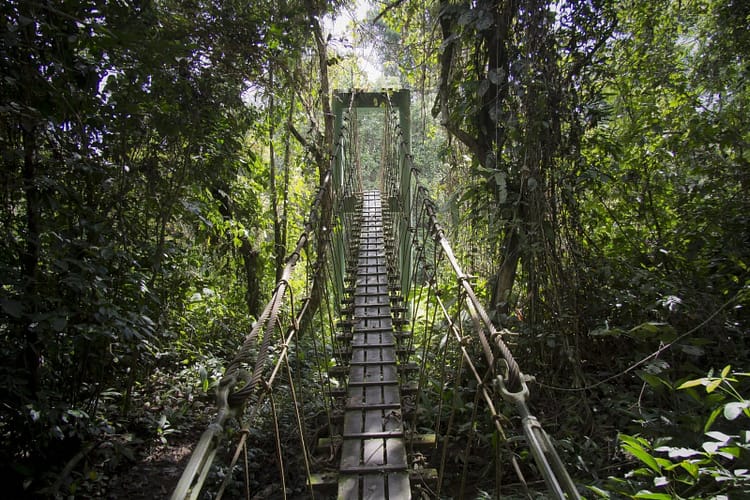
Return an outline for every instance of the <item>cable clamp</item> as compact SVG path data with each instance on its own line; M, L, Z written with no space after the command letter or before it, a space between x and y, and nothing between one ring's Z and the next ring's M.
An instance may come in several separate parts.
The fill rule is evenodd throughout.
M525 405L528 400L530 394L528 389L527 382L533 380L531 377L521 374L520 381L521 387L519 391L513 392L508 389L505 382L506 378L500 374L495 379L495 386L500 392L505 401L517 405Z
M216 404L219 410L224 409L229 409L229 397L231 389L238 383L237 371L233 371L232 373L226 374L222 378L219 383L216 392Z

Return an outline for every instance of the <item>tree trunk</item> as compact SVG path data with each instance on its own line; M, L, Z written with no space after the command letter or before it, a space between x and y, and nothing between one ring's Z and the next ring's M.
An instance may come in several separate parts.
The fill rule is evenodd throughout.
M330 85L328 75L327 47L318 18L319 13L314 8L311 2L307 2L308 12L317 48L320 74L321 105L324 116L324 146L319 149L324 152L319 162L319 178L321 185L330 167L330 157L333 145L334 116L331 109L330 94ZM314 274L321 273L326 264L328 244L332 218L332 190L330 182L328 189L324 192L321 202L320 213L316 243L317 256L313 269ZM315 314L321 303L324 286L321 282L322 276L314 278L309 300L307 319L300 327L300 336L308 329Z
M257 318L260 313L261 304L260 295L260 275L262 271L262 263L259 250L255 249L246 237L241 238L240 252L243 259L243 263L247 285L246 294L246 303L250 314Z
M291 151L291 134L285 134L285 147L283 163L284 172L282 194L283 192L282 208L280 226L280 235L278 243L280 246L276 256L277 282L280 280L284 265L287 249L288 215L289 190ZM290 131L293 127L293 121L296 93L292 91L286 130Z
M241 243L239 249L246 282L245 298L249 314L257 318L261 311L261 296L260 277L262 274L262 261L260 251L252 245L251 241L244 235L239 236ZM218 209L220 213L225 220L231 220L233 216L232 201L229 195L230 190L228 186L225 182L219 182L211 190L212 196L220 202Z
M22 172L26 203L26 236L25 247L21 256L21 265L24 281L25 304L33 306L37 303L38 267L40 255L40 207L41 199L39 191L36 185L36 147L35 126L28 130L24 129L22 136L23 143L24 157ZM23 330L20 334L24 340L23 359L23 365L26 371L31 394L35 394L40 389L40 365L41 345L37 334L31 323L21 321L20 326ZM33 314L27 314L26 318L32 318Z
M270 199L273 221L274 244L273 248L276 283L280 280L283 272L284 250L281 239L281 224L279 212L278 193L278 189L276 179L276 167L274 142L275 138L275 118L274 114L275 102L273 91L271 91L269 101L269 113L268 117L269 123L269 183ZM269 71L270 87L274 89L274 75L272 67Z
M503 244L503 260L495 276L492 297L492 311L497 315L508 315L510 304L509 300L515 280L517 268L520 256L520 248L518 232L518 228L510 228L506 234Z

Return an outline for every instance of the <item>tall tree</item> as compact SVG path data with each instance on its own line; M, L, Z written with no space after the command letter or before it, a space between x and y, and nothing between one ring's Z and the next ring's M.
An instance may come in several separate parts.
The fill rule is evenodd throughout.
M186 330L184 315L200 297L211 295L214 283L228 283L226 297L238 296L243 319L221 333L238 336L260 301L265 270L259 253L265 249L261 230L262 198L254 195L268 179L257 152L247 151L244 137L258 117L242 98L279 54L298 61L309 36L301 3L256 2L249 4L205 0L197 2L143 2L119 3L9 1L0 7L3 23L0 44L0 143L3 167L0 173L2 232L0 307L0 373L0 434L5 444L0 459L6 472L28 476L34 489L51 464L70 457L73 442L98 438L117 416L113 406L103 407L102 392L121 394L120 409L127 414L133 388L156 364ZM228 242L209 270L194 243L196 234ZM221 320L203 318L208 326Z
M520 299L512 297L520 262L524 273L525 303L532 319L541 303L540 289L555 289L555 278L546 278L560 256L560 241L554 241L561 193L556 189L556 167L563 142L570 148L575 148L571 125L577 120L575 106L582 63L593 58L608 36L606 17L599 23L588 20L603 13L601 8L588 3L552 6L551 2L532 0L503 2L488 1L471 4L440 3L439 23L442 34L439 92L433 111L451 134L461 141L472 154L473 182L464 198L475 208L475 216L488 221L488 240L498 264L491 282L491 308L499 318L508 314L511 305ZM581 22L581 12L588 12L587 24ZM567 55L559 47L567 41ZM576 38L570 34L577 29Z

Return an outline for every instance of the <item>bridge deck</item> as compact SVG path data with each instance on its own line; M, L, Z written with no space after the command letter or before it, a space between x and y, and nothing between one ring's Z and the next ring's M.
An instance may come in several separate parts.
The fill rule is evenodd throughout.
M338 494L339 499L406 499L411 497L402 419L396 344L393 331L380 194L376 191L364 193L356 279L353 299L351 349L346 410L344 420Z

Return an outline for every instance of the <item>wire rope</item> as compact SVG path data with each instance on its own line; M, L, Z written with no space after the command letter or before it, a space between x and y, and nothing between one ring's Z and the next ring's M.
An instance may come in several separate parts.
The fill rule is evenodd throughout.
M307 478L311 478L311 471L309 455L310 455L305 438L304 416L300 410L300 405L295 391L294 384L290 384L290 391L298 428L299 436L302 445L306 476ZM292 375L288 357L287 358L286 365L288 378L291 382L292 379ZM314 492L312 489L312 483L308 479L307 483L309 488L310 488L311 498L314 498Z
M445 472L448 451L450 446L455 417L460 399L459 387L454 387L453 398L445 436L443 438L440 466L438 473L438 481L436 489L436 495L440 499ZM460 380L463 372L464 357L457 350L455 363L457 363L456 374L455 380ZM450 345L450 336L445 348L447 352Z
M272 392L271 393L269 398L271 408L274 431L275 436L277 457L281 482L281 487L284 500L287 498L286 478L282 448L280 437L280 431L278 423L278 417L276 409L275 399Z

